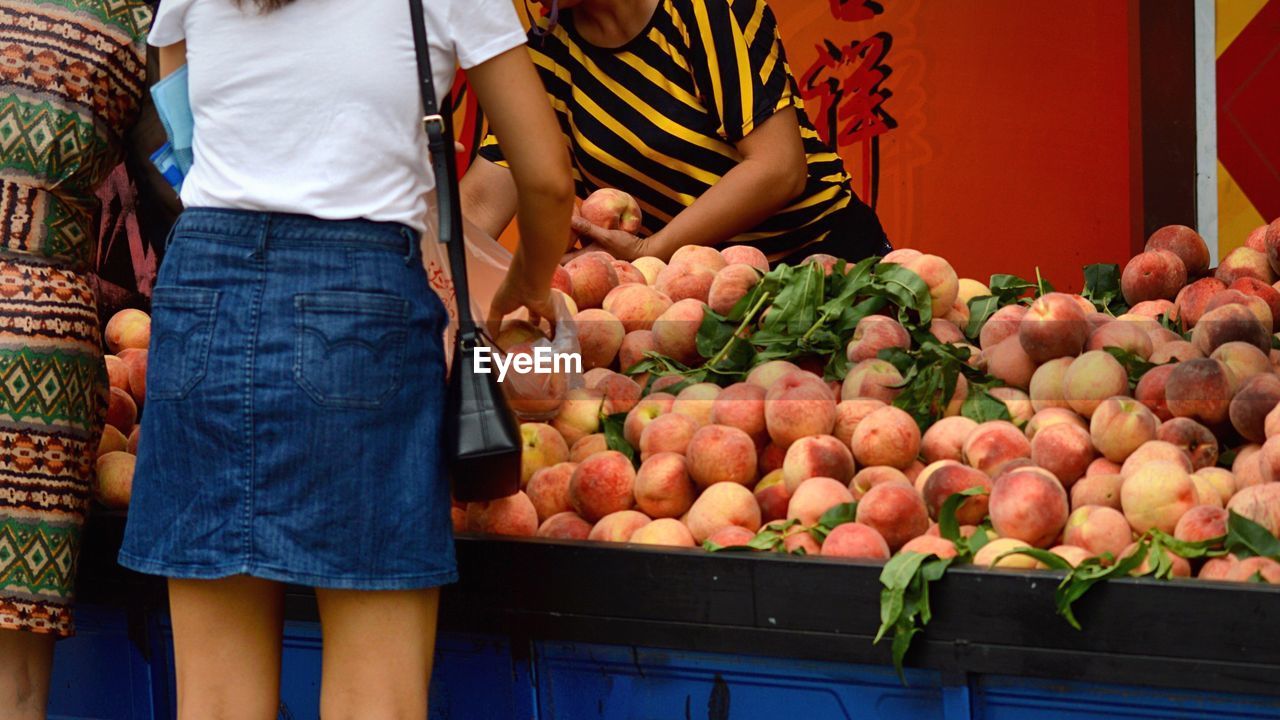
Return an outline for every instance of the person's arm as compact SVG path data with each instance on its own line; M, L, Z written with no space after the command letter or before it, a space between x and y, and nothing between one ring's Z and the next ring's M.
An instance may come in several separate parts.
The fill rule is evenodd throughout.
M182 40L170 45L158 48L159 56L159 78L162 79L179 69L186 63L186 41Z
M506 277L495 295L488 317L490 327L495 329L503 316L523 306L540 316L555 317L550 295L551 278L565 247L574 192L568 153L544 89L524 46L519 46L468 70L468 79L496 135L502 139L504 156L510 166L510 181L516 192L515 207L521 239Z
M497 238L515 217L517 209L517 188L510 170L481 156L477 155L460 181L460 202L463 215L491 237Z
M581 218L573 218L573 229L599 247L622 259L630 260L643 256L653 256L665 260L684 245L718 245L757 226L784 208L804 190L809 174L799 126L794 109L788 106L772 115L736 144L743 159L688 207L679 213L660 231L644 239L623 231L602 229Z

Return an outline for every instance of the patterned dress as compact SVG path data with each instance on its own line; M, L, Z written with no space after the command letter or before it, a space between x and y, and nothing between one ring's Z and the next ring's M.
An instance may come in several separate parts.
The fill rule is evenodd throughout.
M139 0L0 0L0 627L66 636L74 631L70 609L81 530L89 504L92 467L106 412L107 387L95 297L88 278L96 252L99 205L94 192L123 158L123 136L138 116L146 79L145 34L151 19L151 8Z

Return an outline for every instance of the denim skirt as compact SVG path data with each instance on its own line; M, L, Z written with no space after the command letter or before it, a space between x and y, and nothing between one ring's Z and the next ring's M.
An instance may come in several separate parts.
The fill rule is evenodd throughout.
M338 589L389 590L433 587L456 581L448 483L441 444L445 388L443 334L448 317L423 268L418 233L403 225L354 220L333 221L295 215L200 208L186 210L177 222L153 294L148 380L132 499L119 562L135 571L177 578L210 579L241 574L307 586Z

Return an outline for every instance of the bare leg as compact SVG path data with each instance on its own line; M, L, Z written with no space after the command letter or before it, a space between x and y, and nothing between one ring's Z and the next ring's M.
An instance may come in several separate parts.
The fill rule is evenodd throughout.
M316 589L323 634L323 665L321 691L321 715L324 720L421 720L427 716L427 696L434 655L439 589L404 591L353 591Z
M283 586L278 583L244 576L214 580L169 580L169 596L174 635L179 720L275 720L279 709L281 645L283 626Z
M51 635L17 630L0 630L0 708L5 708L4 717L16 720L44 720L46 712L55 638Z

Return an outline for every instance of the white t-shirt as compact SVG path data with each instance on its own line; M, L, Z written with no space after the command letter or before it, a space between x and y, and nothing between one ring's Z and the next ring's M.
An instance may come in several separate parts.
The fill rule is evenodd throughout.
M151 45L162 47L186 39L190 98L194 119L193 166L185 180L180 198L187 207L214 207L304 214L327 219L360 218L404 223L422 232L426 227L427 197L434 186L422 116L410 11L405 0L300 0L262 15L252 0L243 0L243 10L232 0L161 0L149 37ZM452 85L457 64L465 70L524 43L526 38L511 0L423 0L437 100L445 97Z

